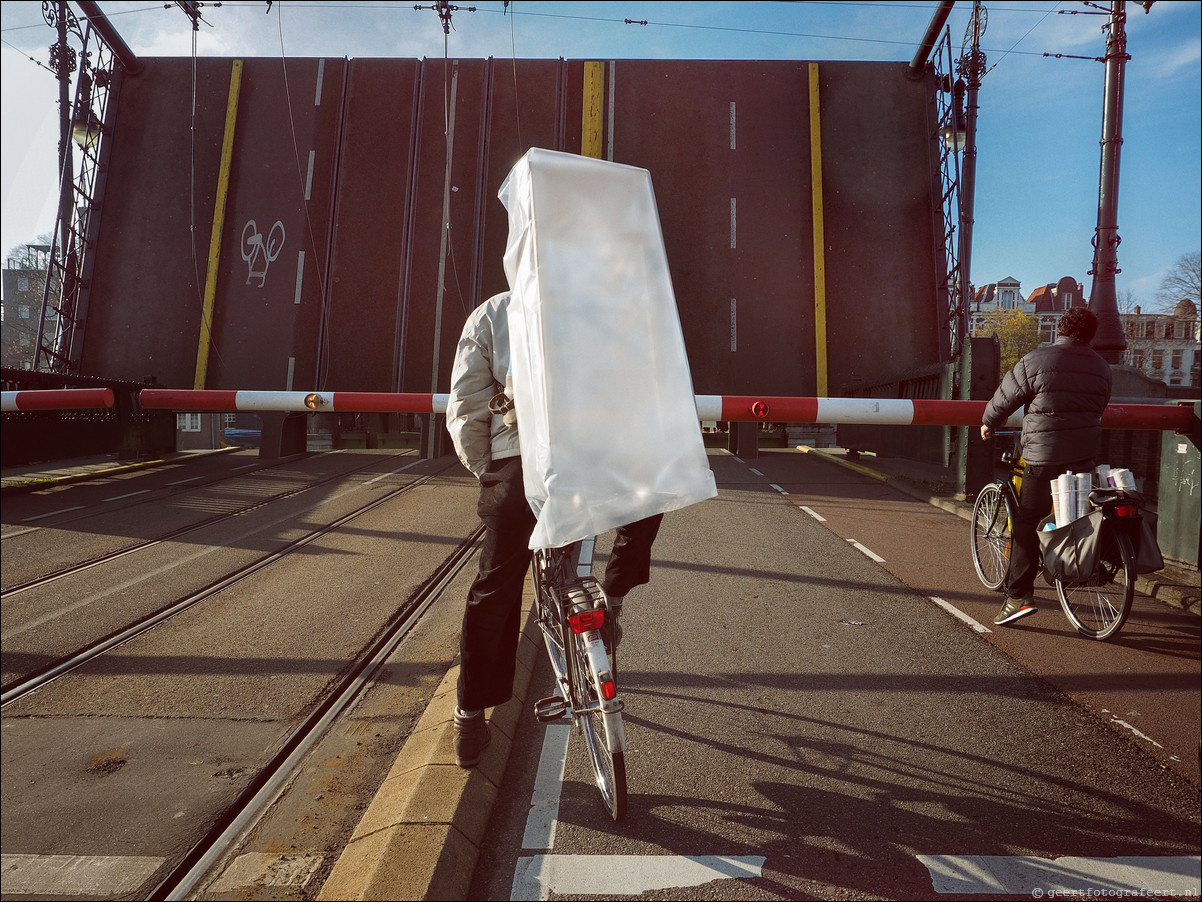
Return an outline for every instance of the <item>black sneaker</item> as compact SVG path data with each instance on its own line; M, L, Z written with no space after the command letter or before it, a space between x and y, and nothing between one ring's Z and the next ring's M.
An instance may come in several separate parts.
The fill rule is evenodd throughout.
M995 626L1008 625L1022 618L1038 612L1038 608L1033 604L1031 598L1016 598L1008 597L1000 610L994 619Z
M490 744L491 736L483 711L471 717L466 717L455 711L454 724L456 765L467 769L474 766L479 762L484 750Z
M611 606L609 619L611 623L611 646L610 651L611 655L616 654L618 648L623 636L623 632L621 621L622 605Z

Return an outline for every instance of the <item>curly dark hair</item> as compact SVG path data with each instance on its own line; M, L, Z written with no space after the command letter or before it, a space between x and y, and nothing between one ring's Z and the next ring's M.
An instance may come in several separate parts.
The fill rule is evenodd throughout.
M1058 321L1057 330L1058 337L1065 337L1082 342L1090 342L1097 331L1098 323L1097 317L1087 307L1072 307L1063 314Z

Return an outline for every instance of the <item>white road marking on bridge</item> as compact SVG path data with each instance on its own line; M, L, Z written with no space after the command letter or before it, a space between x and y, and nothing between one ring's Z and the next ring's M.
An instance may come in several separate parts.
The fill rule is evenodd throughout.
M103 499L104 503L116 501L149 493L150 489L145 489L121 495Z
M572 729L570 725L550 724L546 729L531 801L531 806L522 841L522 849L553 849L557 824L563 777L565 769L568 744Z
M1122 727L1128 730L1138 737L1154 745L1158 748L1164 749L1162 745L1143 733L1132 725L1116 716L1106 709L1102 709L1102 713L1109 715L1111 723Z
M675 887L698 886L717 880L761 877L765 856L575 855L537 855L518 859L510 900L547 900L553 892L558 895L590 895L608 898L639 895L651 891Z
M44 514L26 518L21 522L31 522L65 513L83 509L83 505L79 506L75 506Z
M809 507L804 505L798 505L800 509L819 522L826 522L826 518L825 518Z
M935 893L976 894L1013 894L1037 899L1057 895L1114 897L1131 896L1196 896L1199 892L1201 858L1197 856L1140 856L1105 858L1063 857L1051 860L1030 856L962 856L918 855L918 860L928 868Z
M195 476L189 478L176 481L168 483L169 486L183 485L184 484L200 480L206 477L202 476Z
M0 872L3 878L4 895L20 897L39 895L78 896L82 895L112 897L135 892L164 862L165 858L144 856L94 856L3 854L0 858Z
M991 630L957 608L939 597L931 596L930 600L959 619L967 624L979 633L990 633Z
M771 487L783 495L789 494L780 486L776 484L770 484L770 488Z
M854 539L846 539L851 545L877 563L884 563L885 559L881 557Z
M764 475L762 472L753 467L749 467L750 472L758 476L763 477Z
M257 887L287 887L301 889L307 885L323 862L323 857L319 855L283 855L268 853L244 853L238 857L206 891L210 894L225 894L230 897L239 890Z

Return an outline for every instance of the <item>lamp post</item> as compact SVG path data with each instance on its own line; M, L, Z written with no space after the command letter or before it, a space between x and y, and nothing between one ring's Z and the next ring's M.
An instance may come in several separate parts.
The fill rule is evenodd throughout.
M1088 307L1098 319L1098 328L1092 346L1110 365L1121 363L1127 344L1118 311L1115 281L1116 274L1120 271L1117 265L1117 248L1120 242L1117 227L1118 190L1122 133L1123 99L1125 62L1129 57L1126 51L1125 20L1125 1L1112 0L1105 56L1105 83L1101 148L1097 225L1093 241L1094 251L1093 264L1090 273L1093 279Z

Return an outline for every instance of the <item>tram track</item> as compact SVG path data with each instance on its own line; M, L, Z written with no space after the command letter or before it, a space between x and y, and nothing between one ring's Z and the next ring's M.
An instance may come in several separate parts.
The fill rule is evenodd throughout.
M152 539L147 539L116 550L92 557L77 563L0 590L0 601L65 578L77 575L91 569L149 549L166 542L185 537L191 533L223 523L259 510L271 504L289 499L380 465L377 459L369 463L344 471L320 477L315 481L265 497L235 509L218 513L199 521L182 526ZM205 485L211 485L224 480L244 477L246 473L234 473ZM400 458L413 456L413 451L394 456ZM255 473L271 468L262 468Z
M422 476L360 506L320 528L316 529L199 590L169 604L129 625L4 686L0 692L0 707L6 706L41 688L61 676L142 635L199 603L337 530L369 512L433 480L433 475ZM196 524L189 528L68 569L39 581L32 581L24 586L9 591L5 596L98 566L167 541L175 535L201 528L202 524ZM310 485L225 515L209 519L219 521L242 515L265 505L316 487L320 482ZM321 482L331 481L337 477L329 477Z
M287 740L282 748L264 767L225 814L149 895L149 899L184 900L227 859L263 813L285 788L291 776L325 731L360 698L377 672L405 639L415 624L472 558L483 535L483 526L479 526L460 543L389 622L378 637L356 661L338 685Z
M409 712L455 654L447 638L456 617L439 599L474 557L482 532L474 515L474 492L461 476L438 465L380 483L400 471L378 455L372 465L386 471L367 479L346 471L321 483L351 476L350 483L315 502L254 516L247 529L191 536L188 549L176 549L169 539L201 528L200 522L138 544L141 549L164 546L147 561L127 549L76 565L72 573L89 573L80 584L64 581L67 572L7 594L26 611L25 638L42 644L35 620L83 620L125 597L149 599L155 612L109 622L118 630L46 662L18 647L7 662L10 677L23 658L40 668L4 686L6 802L5 857L58 861L64 848L79 856L79 868L103 859L105 868L132 867L142 885L110 895L79 891L85 896L155 899L204 898L203 883L221 878L241 848L285 811L316 804L306 786L336 759L341 786L373 792L372 773L387 757L361 753L365 745L383 752L407 735L412 718L378 717L376 699L402 691ZM170 570L215 553L230 557L189 588ZM135 841L109 843L104 812L137 811L124 833ZM230 520L317 486L312 483L205 520ZM367 739L360 732L365 704L378 724ZM357 797L349 797L332 824L353 818ZM245 690L250 673L266 677L258 689ZM323 822L332 814L331 801L317 803ZM98 848L112 850L102 858L87 853ZM364 487L372 497L354 497Z

